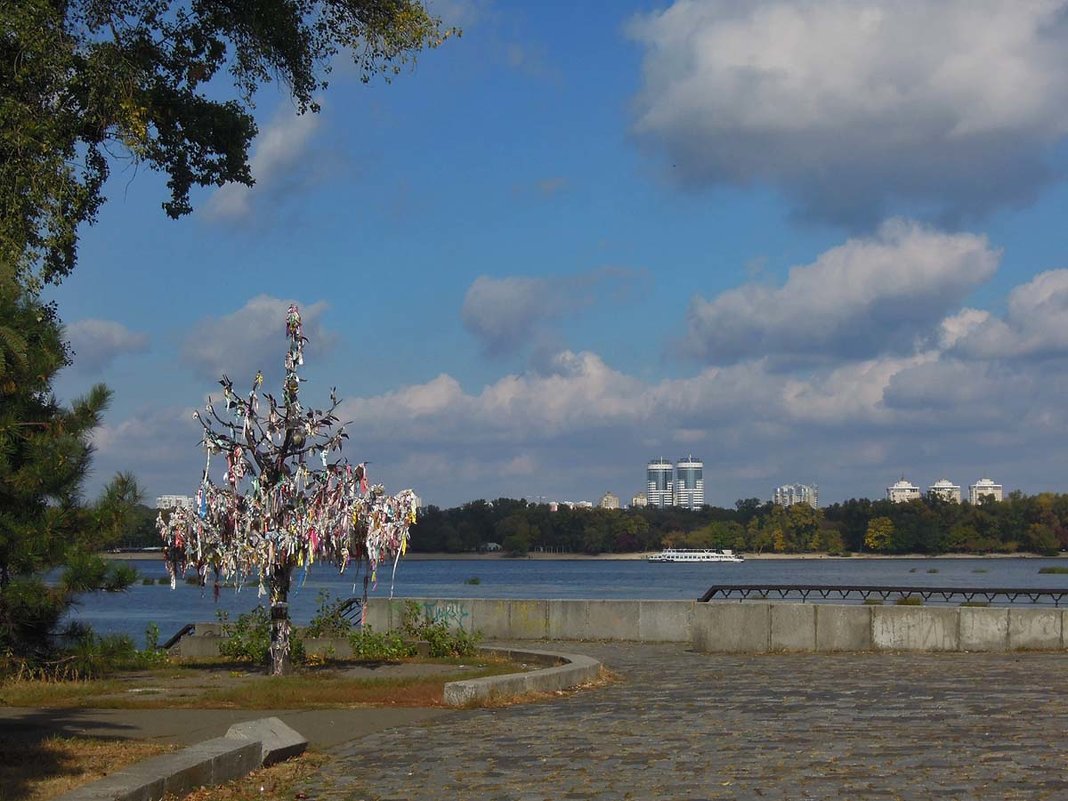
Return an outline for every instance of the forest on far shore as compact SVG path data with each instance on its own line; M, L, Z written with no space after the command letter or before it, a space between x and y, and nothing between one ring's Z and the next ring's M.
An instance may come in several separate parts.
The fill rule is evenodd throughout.
M475 552L494 542L511 554L521 555L535 550L592 554L655 551L667 547L700 548L727 548L746 553L877 553L881 554L998 553L1032 553L1051 556L1068 549L1068 494L1043 493L1029 497L1013 491L1001 503L987 496L981 504L955 503L934 496L899 504L884 500L854 499L815 509L804 503L783 507L755 498L738 500L732 509L707 506L693 511L675 507L615 510L561 507L555 512L547 505L506 498L473 501L452 509L427 506L410 532L412 552Z

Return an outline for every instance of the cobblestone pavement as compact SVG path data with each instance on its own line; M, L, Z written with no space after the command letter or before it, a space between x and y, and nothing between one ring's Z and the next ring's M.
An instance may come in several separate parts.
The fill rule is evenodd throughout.
M621 678L618 683L547 701L507 708L460 711L425 724L393 729L333 748L334 759L305 791L309 799L534 801L542 799L965 799L1068 799L1068 656L1061 654L985 654L713 655L693 653L683 645L543 643L536 647L584 653L598 658Z

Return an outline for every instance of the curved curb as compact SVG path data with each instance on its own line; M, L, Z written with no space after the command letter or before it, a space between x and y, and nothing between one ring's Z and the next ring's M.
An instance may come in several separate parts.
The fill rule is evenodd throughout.
M520 695L558 690L580 685L596 679L601 669L601 663L591 657L575 654L533 650L493 647L480 647L483 652L521 662L531 662L549 666L534 671L450 682L444 685L444 701L447 706L462 706L496 697Z

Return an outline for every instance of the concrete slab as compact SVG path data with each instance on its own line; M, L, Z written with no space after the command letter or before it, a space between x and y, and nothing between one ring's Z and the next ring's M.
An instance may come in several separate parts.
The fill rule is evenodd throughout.
M908 606L872 606L872 639L874 647L881 650L949 651L959 650L958 609Z
M867 651L873 649L872 632L872 607L861 606L816 605L816 650L822 652L844 652Z
M816 650L816 606L811 604L770 604L770 647L771 651L802 652L810 652Z
M770 604L726 603L700 603L695 605L694 636L693 644L696 650L712 653L763 653L770 650Z
M581 600L557 600L551 602L549 609L549 639L580 640L592 637L588 626L588 602Z
M639 622L638 639L644 642L691 642L694 613L695 601L640 601L639 606Z
M235 740L259 742L262 750L261 760L264 766L299 755L306 750L308 743L307 739L276 717L268 717L233 725L227 730L226 738Z
M590 639L633 641L639 640L639 614L640 606L638 601L616 600L612 601L602 600L589 600L587 608L587 622Z
M515 600L510 603L509 624L509 634L500 636L519 639L544 639L548 637L549 625L549 602L545 600ZM494 636L487 633L486 636Z
M1003 608L960 607L959 612L960 642L961 651L1003 651L1009 648L1008 624L1009 618L1009 609Z
M1008 622L1008 647L1013 650L1054 650L1062 647L1062 614L1057 609L1024 609L1010 608Z

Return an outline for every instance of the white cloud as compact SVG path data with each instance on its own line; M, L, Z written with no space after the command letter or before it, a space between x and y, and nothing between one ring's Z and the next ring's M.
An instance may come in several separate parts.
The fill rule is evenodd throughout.
M1059 269L1041 273L1027 283L1014 288L1008 296L1007 311L1003 320L986 313L968 310L972 314L970 325L953 339L953 345L960 354L967 357L991 359L1032 356L1062 356L1068 354L1068 269Z
M764 183L783 189L803 215L848 223L871 223L897 200L918 203L952 217L1028 201L1053 175L1045 158L1068 131L1068 41L1067 0L868 0L859 3L842 0L677 0L667 9L633 18L628 33L645 48L644 85L636 101L635 135L668 157L673 178L689 186Z
M541 278L515 276L500 278L480 276L470 286L465 295L461 315L464 326L479 342L487 355L498 356L523 350L545 332L544 326L548 321L565 317L606 298L615 300L629 291L638 277L633 271L619 268L603 268L565 277Z
M145 333L132 331L117 321L94 319L85 319L67 325L65 330L74 354L74 367L85 371L100 371L107 367L121 354L146 352L149 345L149 336Z
M211 380L227 374L239 388L253 378L258 370L262 370L269 386L281 377L287 344L285 326L286 312L292 300L260 295L251 299L239 310L221 317L202 319L187 336L182 347L182 361L203 378ZM331 348L335 338L323 329L321 319L328 303L321 301L309 305L299 304L305 336L310 340L304 355L322 354Z
M896 220L885 223L873 237L852 239L820 255L812 264L793 267L783 287L749 284L723 293L709 301L695 296L688 311L686 345L690 352L708 363L727 363L763 356L792 356L809 362L815 358L842 357L865 358L882 353L910 353L917 338L934 334L947 314L956 310L968 293L994 275L1000 256L980 235L943 233L906 221Z
M204 213L209 221L230 222L246 220L255 213L254 204L257 198L278 199L298 187L316 179L321 172L316 167L311 148L312 141L321 124L321 114L308 112L298 116L289 106L285 106L258 135L249 164L255 184L251 187L236 183L228 183L216 190L204 205Z

